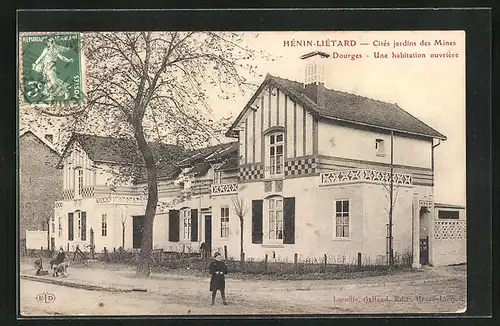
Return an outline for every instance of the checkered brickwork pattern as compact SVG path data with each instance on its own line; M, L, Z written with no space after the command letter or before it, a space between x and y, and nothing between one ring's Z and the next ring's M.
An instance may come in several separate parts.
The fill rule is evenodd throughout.
M262 179L264 170L263 172L262 166L258 165L250 165L248 166L240 167L239 172L239 177L240 181L248 181Z
M92 186L88 186L90 187L86 187L82 189L82 197L93 197L94 195L94 187Z
M73 199L75 194L75 190L73 189L66 189L68 190L63 190L62 192L62 196L64 200Z
M298 159L285 162L285 176L293 176L313 174L316 172L316 158L301 158L303 159Z

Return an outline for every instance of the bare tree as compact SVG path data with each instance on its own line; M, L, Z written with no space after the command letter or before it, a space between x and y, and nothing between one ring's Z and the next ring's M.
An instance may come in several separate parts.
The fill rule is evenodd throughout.
M242 198L238 196L233 196L232 199L232 203L234 212L238 216L240 224L240 261L243 266L244 262L244 245L243 247L244 241L244 237L243 233L244 227L244 219L248 211L248 208L243 198Z
M243 92L245 87L256 87L247 80L246 73L255 73L255 67L247 63L259 53L246 47L239 33L211 32L100 32L83 34L82 43L86 61L85 72L86 87L85 102L72 105L42 106L37 109L48 115L59 117L73 117L75 129L95 134L98 129L101 134L133 138L138 148L147 177L147 202L145 211L143 235L137 270L138 275L148 276L150 272L153 226L153 222L158 202L158 191L157 182L159 158L151 145L153 141L164 141L175 135L181 135L185 147L195 147L221 135L216 123L207 116L212 112L207 102L209 90L216 88L219 98L230 100L238 90ZM171 152L171 158L179 154ZM125 174L123 168L118 175Z

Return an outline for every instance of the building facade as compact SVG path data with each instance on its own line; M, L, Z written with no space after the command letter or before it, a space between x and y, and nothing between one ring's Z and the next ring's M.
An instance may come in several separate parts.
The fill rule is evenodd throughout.
M247 258L262 259L266 254L273 259L293 260L295 253L304 258L319 258L326 254L335 262L354 262L360 254L364 263L385 264L388 250L389 212L392 211L393 249L396 255L412 257L414 267L433 263L432 249L435 230L433 189L434 179L433 163L435 147L446 137L394 104L379 101L326 88L323 82L323 62L328 54L316 52L303 56L306 66L305 82L292 81L268 75L235 120L226 135L235 138L235 142L184 153L168 166L176 167L159 177L159 202L154 224L154 246L167 251L198 252L202 243L212 252L226 250L229 257L238 258L240 253L240 237L243 232L243 249ZM119 187L111 188L103 185L106 176L102 165L117 166L140 164L124 157L114 161L98 158L90 144L81 147L82 141L70 141L61 165L65 172L64 185L65 200L56 202L56 217L60 222L60 243L89 245L84 229L93 228L97 250L122 246L127 249L140 248L141 219L145 209L144 180L123 180ZM239 214L243 219L243 230L241 230ZM64 222L69 228L66 232Z
M53 136L49 134L43 135L36 131L29 128L20 129L19 144L19 224L20 237L22 248L26 237L26 231L45 231L50 232L49 240L43 244L43 249L54 245L53 235L55 230L54 219L54 202L60 199L62 187L61 180L62 171L56 168L60 156L53 144ZM30 249L40 249L39 246Z

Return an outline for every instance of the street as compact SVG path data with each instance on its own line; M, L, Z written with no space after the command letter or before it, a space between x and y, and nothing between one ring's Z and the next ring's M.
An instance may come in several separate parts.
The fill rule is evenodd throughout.
M466 297L466 286L465 267L451 267L430 268L422 273L411 273L407 275L370 277L359 280L322 280L302 282L300 287L284 287L288 282L227 280L227 290L228 306L222 306L219 293L214 307L210 305L210 294L205 278L192 278L188 280L174 279L135 279L146 287L149 292L136 292L116 293L104 291L91 291L21 279L20 287L21 303L21 314L25 316L44 315L74 315L206 315L245 314L347 314L370 313L451 313L464 310ZM36 296L42 293L53 294L53 302L39 302ZM391 276L399 281L391 281Z

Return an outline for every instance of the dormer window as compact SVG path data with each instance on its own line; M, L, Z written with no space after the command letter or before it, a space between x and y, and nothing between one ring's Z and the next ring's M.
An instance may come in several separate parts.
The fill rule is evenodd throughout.
M75 194L78 196L82 196L82 194L84 186L84 173L83 168L79 167L78 167L74 169L75 177L76 189Z
M222 172L220 171L214 171L214 176L213 183L216 184L220 184L221 182L222 176Z
M213 172L214 170L213 177L213 184L220 184L222 179L222 171L218 170L222 165L223 164L217 164L213 165Z
M376 139L375 142L375 147L376 155L381 156L385 156L385 149L384 140L382 139Z
M269 146L268 150L269 160L269 175L273 176L274 175L282 175L284 170L284 132L276 132L278 133L273 133L269 135Z

